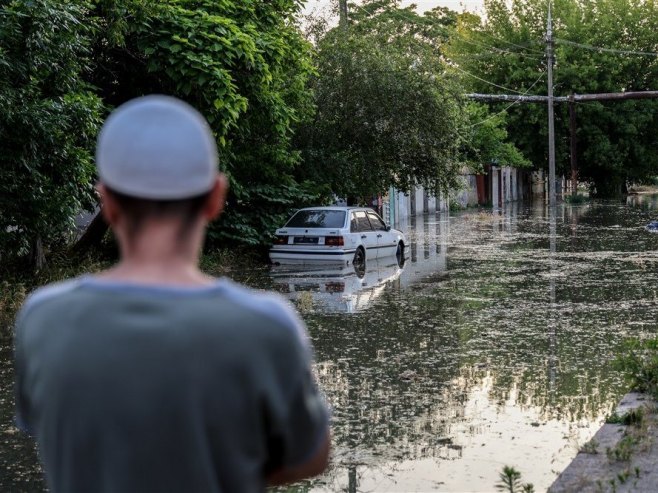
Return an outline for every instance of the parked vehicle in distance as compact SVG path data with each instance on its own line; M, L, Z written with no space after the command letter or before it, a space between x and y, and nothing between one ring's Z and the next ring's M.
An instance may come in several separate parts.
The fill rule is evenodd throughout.
M388 226L376 212L369 208L357 207L335 207L317 207L300 209L288 221L285 226L276 230L276 237L269 253L270 260L275 264L329 263L347 265L353 264L357 269L364 268L367 260L392 256L397 256L400 261L404 260L406 240L403 233Z

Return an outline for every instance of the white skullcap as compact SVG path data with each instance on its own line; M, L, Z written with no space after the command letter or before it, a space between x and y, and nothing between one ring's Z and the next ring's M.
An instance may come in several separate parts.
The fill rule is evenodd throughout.
M100 180L112 190L134 197L155 200L176 200L194 197L210 191L214 184L217 173L218 158L215 140L209 127L202 115L189 105L173 97L152 95L135 99L120 106L107 119L98 137L96 159Z

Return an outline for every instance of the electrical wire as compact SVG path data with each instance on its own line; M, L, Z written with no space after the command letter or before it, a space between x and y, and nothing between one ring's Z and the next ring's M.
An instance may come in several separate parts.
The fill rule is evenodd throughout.
M625 54L632 55L647 56L658 57L658 52L650 52L627 50L608 48L596 47L594 46L556 38L553 39L558 43L568 45L599 52L605 52L617 54Z
M495 41L506 43L512 46L522 49L526 50L543 55L544 51L521 45L496 37L490 34L483 31L477 31L478 33L483 35Z
M481 125L507 111L508 109L517 104L521 102L518 100L513 102L507 106L501 111L496 113L481 121L471 125L471 127L475 127ZM527 95L530 91L546 74L546 72L542 72L537 80L523 93L520 95Z
M474 40L468 39L456 31L445 28L443 29L447 36L458 36L462 41L475 46L480 46L499 54L501 53L524 56L528 58L539 60L543 59L543 56L539 57L516 51L511 51L493 46ZM508 41L500 39L498 40L519 48L543 55L543 51L533 49L528 47L524 47ZM352 6L357 8L368 15L372 15L372 12L368 11L358 4L352 4ZM495 40L496 40L492 35L486 35Z
M465 37L457 32L452 33L458 37L461 41L471 45L483 47L491 51L499 54L503 53L506 54L510 54L519 56L523 56L530 59L541 60L543 59L543 56L539 57L525 53L516 51L512 51L506 50L496 47L477 41L465 38Z
M495 83L484 79L469 72L464 70L457 66L451 66L456 70L476 79L480 81L503 90L515 93L521 95L527 95L527 90L525 93L520 91L515 90Z

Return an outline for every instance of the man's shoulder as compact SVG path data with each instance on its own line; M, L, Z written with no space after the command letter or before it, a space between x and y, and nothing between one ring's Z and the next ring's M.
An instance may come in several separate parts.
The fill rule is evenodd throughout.
M19 318L23 318L35 310L52 302L56 302L65 299L79 287L81 281L80 277L49 284L41 287L32 292L25 300L19 313Z
M271 292L260 291L254 290L239 284L224 280L222 283L222 294L230 301L244 310L257 314L274 322L278 325L285 327L306 346L308 343L308 338L303 324L296 311L288 301L278 294Z

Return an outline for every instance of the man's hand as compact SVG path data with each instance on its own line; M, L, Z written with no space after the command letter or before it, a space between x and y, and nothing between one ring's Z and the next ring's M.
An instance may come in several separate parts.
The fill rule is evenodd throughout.
M330 441L330 435L328 431L323 442L314 456L304 463L292 468L284 468L274 472L267 477L267 484L270 486L277 486L295 482L318 475L325 471L329 463Z

